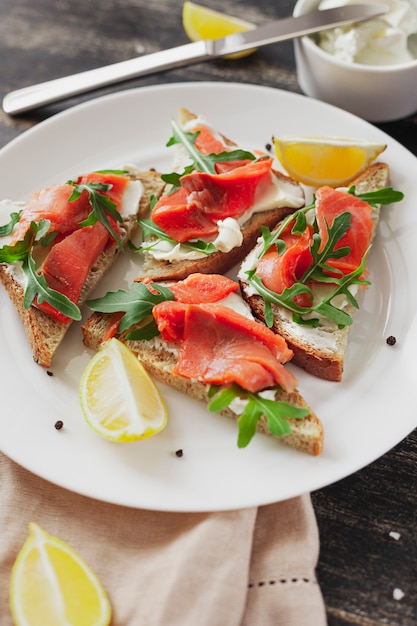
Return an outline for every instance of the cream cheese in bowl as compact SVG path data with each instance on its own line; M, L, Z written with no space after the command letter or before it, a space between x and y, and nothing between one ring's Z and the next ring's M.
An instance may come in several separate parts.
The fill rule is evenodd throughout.
M294 40L294 46L298 83L303 93L353 113L371 122L386 122L404 118L417 112L417 0L380 0L388 9L382 18L366 20L355 25L330 29L314 36L304 36ZM295 17L315 10L362 2L373 3L377 0L297 0L293 13Z
M357 23L349 26L339 27L321 32L317 41L321 48L344 62L374 65L391 65L408 62L415 59L417 50L413 49L413 35L417 34L417 0L415 0L415 6L412 0L384 0L384 4L388 7L387 13L380 18ZM354 4L356 0L321 0L318 9L328 9L343 5Z

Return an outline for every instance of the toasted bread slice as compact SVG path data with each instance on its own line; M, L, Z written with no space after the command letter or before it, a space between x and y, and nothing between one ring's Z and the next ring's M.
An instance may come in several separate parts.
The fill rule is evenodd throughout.
M284 206L281 199L278 203L279 205L267 210L254 213L241 227L243 238L242 244L233 248L227 252L218 251L207 255L203 255L197 259L179 259L170 261L157 259L150 253L144 250L144 259L143 268L137 279L141 280L145 277L156 281L165 280L182 280L192 273L215 273L224 274L241 262L255 244L262 225L272 228L281 219L304 204L304 193L298 182L278 171L272 171L277 184L284 188L290 189L292 194L300 198L299 205ZM179 112L179 123L183 127L198 117L194 114L182 107ZM219 133L224 143L232 148L237 146L232 140ZM170 191L168 186L166 192Z
M158 336L157 340L128 340L125 333L116 335L140 360L151 376L189 396L207 403L209 402L208 393L209 385L174 374L173 370L177 361L177 357L171 348L162 340ZM297 407L310 409L310 413L304 419L288 419L292 432L279 438L284 443L297 450L316 456L321 453L323 446L323 427L321 422L307 404L297 390L290 393L281 390L276 392L275 399L279 401L287 402ZM83 341L86 346L97 351L106 336L111 322L111 315L95 312L82 327ZM257 423L257 431L272 436L267 427L266 417L262 417ZM240 416L227 407L221 414L237 420Z
M22 286L8 268L7 264L0 264L0 280L3 284L21 320L33 353L34 360L41 366L50 367L54 354L64 337L72 322L62 323L35 307L24 308L24 290ZM132 175L132 179L141 180L144 189L139 203L138 212L129 216L120 227L120 237L124 245L137 229L137 215L141 217L147 217L149 210L149 197L151 193L159 195L163 189L163 184L158 173L150 171ZM112 246L104 251L91 269L81 294L78 305L82 305L85 300L97 285L116 260L120 251L117 246Z
M272 304L273 320L273 331L285 338L288 345L294 352L293 363L318 377L332 381L340 381L342 378L351 325L340 329L335 321L328 320L321 320L317 328L301 326L293 321L291 313L282 308ZM363 193L377 190L389 186L389 167L384 163L379 162L372 165L352 183L356 188L356 193ZM252 288L245 279L245 268L248 258L242 264L239 274L239 280L243 296L250 306L255 317L265 323L264 302L262 297L254 292ZM373 236L380 217L380 207L374 207L372 213L372 220L374 225ZM348 302L344 309L350 316L354 316L356 309ZM251 253L256 256L257 246Z

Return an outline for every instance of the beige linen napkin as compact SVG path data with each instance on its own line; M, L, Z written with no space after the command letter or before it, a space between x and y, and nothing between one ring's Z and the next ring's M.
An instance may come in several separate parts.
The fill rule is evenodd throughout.
M93 500L53 485L35 476L0 454L0 626L13 626L7 601L11 567L28 534L28 523L33 521L74 548L96 572L108 592L113 610L112 626L320 626L326 624L325 608L315 574L319 542L314 512L308 495L277 504L229 512L188 514L155 512L121 507Z

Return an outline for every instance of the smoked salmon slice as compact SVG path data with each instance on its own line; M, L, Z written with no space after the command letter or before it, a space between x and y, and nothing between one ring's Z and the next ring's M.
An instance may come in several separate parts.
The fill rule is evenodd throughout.
M326 224L331 227L336 217L347 211L351 216L351 224L345 235L338 241L334 248L349 247L350 251L346 256L336 259L327 259L326 264L347 274L359 267L372 239L373 222L371 216L372 209L368 203L351 194L327 186L319 188L316 192L316 216L319 233L321 238L320 251L324 248L328 240L328 234ZM273 292L279 294L300 280L313 261L311 250L313 242L313 230L309 225L301 235L295 235L290 232L294 222L291 222L279 238L286 243L286 250L279 255L275 245L271 247L258 262L256 273L262 280L263 284ZM295 299L300 306L307 306L311 305L308 294L302 294Z
M229 152L235 148L234 146L230 146L215 137L211 131L205 126L200 125L195 127L193 132L199 132L194 144L197 149L204 155L213 154L218 154L222 152ZM214 168L217 174L223 173L231 170L239 166L245 165L251 161L247 160L236 160L238 161L218 162L215 163Z
M204 155L213 154L217 154L224 151L228 151L230 149L220 139L216 138L207 126L201 125L196 125L193 129L193 133L198 132L198 136L196 138L194 144L197 149Z
M293 224L292 222L287 229L283 232L280 238L285 242L286 248L284 252L279 255L275 246L271 246L258 262L256 273L262 280L263 284L270 290L278 294L282 293L284 289L290 287L301 278L312 262L312 256L310 248L312 241L311 228L307 227L302 235L295 235L291 233L291 228Z
M99 221L93 225L79 229L70 234L60 242L54 245L46 258L42 268L42 272L49 286L53 289L68 297L71 301L77 304L89 272L93 264L106 247L109 237L108 231ZM70 321L67 317L54 309L47 303L40 303L36 306L63 322Z
M41 219L50 220L49 232L59 233L44 262L41 271L50 287L66 296L74 303L78 304L81 292L92 266L99 256L112 241L108 231L100 222L86 228L79 225L88 217L92 210L87 190L83 190L79 198L69 201L75 189L73 184L66 183L59 185L52 185L33 193L22 212L14 233L12 244L23 239L32 221L38 224ZM93 172L78 178L75 184L101 183L111 187L105 190L97 190L101 194L107 196L115 205L116 209L120 210L123 194L130 179L126 176L110 172ZM36 303L36 306L65 324L70 319L53 308L49 303ZM118 224L112 215L108 215L108 219L114 231L118 233Z
M127 176L110 172L94 172L78 178L77 183L81 184L94 183L100 183L108 185L112 185L109 190L99 192L110 198L113 203L116 204L117 210L120 210L121 201L125 190L130 180Z
M345 274L352 272L361 264L363 257L371 242L373 227L373 222L371 216L372 209L368 203L353 195L324 185L316 191L316 210L317 220L321 237L321 250L325 245L328 239L325 221L331 226L335 218L345 212L349 212L351 216L351 225L347 232L336 245L335 249L347 246L350 250L349 254L339 259L329 259L328 264L340 270Z
M188 193L188 202L194 202L207 215L214 221L230 217L240 217L256 202L256 193L261 194L271 183L271 176L272 158L265 158L259 161L252 161L242 166L237 167L222 174L215 175L204 172L195 171L182 177L181 184Z
M68 233L72 232L78 228L78 223L86 219L91 209L88 200L87 194L82 194L79 199L69 203L69 199L74 191L74 187L70 184L60 185L56 184L40 190L33 193L22 212L20 218L13 235L13 243L22 240L30 226L31 222L39 223L40 219L51 221L50 232Z
M88 195L85 190L77 200L69 201L74 189L72 184L67 183L52 185L35 192L31 196L21 214L20 219L15 229L12 244L23 239L32 221L38 224L41 218L51 222L50 231L65 234L70 233L79 228L79 223L86 219L91 211ZM122 197L129 178L121 175L94 172L79 178L76 182L79 184L94 183L112 184L109 190L101 193L109 197L119 209Z
M236 167L221 174L210 174L205 172L195 171L181 177L181 188L171 195L163 196L155 206L151 216L154 223L158 225L167 235L176 241L182 242L195 238L208 239L216 235L218 231L217 222L228 217L239 218L255 204L257 199L271 183L271 176L272 158L266 158L259 161L252 161Z
M152 221L168 235L176 241L181 243L188 240L215 237L218 231L216 223L209 219L199 207L192 203L187 204L187 193L185 189L181 188L179 190L170 195L164 196L155 206L152 213Z
M175 300L184 303L192 304L215 303L238 291L239 285L234 281L223 275L194 273L187 277L187 278L172 285L168 288L174 293Z
M297 381L294 375L285 368L283 364L292 358L293 354L282 337L275 334L261 323L251 320L221 304L186 304L174 301L166 301L156 305L153 309L153 315L163 339L169 342L179 342L179 357L173 373L209 384L228 385L235 382L243 388L253 393L279 385L289 392L296 388Z

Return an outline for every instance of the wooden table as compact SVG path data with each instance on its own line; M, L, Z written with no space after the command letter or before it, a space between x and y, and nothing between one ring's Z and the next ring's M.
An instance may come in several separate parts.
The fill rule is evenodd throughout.
M329 626L365 625L410 626L417 623L417 519L416 511L417 459L417 437L415 432L382 458L348 478L312 494L321 536L321 547L318 575L327 608ZM147 53L187 42L181 21L182 3L178 0L105 0L84 2L80 0L3 0L0 4L0 99L12 89L133 57L140 51ZM292 42L267 47L246 59L233 62L220 60L150 76L68 100L12 119L0 110L0 146L4 145L34 124L74 104L123 88L182 81L228 81L258 83L298 93ZM248 0L206 0L212 8L239 15L258 24L291 14L295 0L260 0L255 3ZM417 154L417 115L395 123L378 124L380 128ZM401 588L405 594L402 600L393 599L394 588ZM398 541L390 536L391 530L400 533Z

